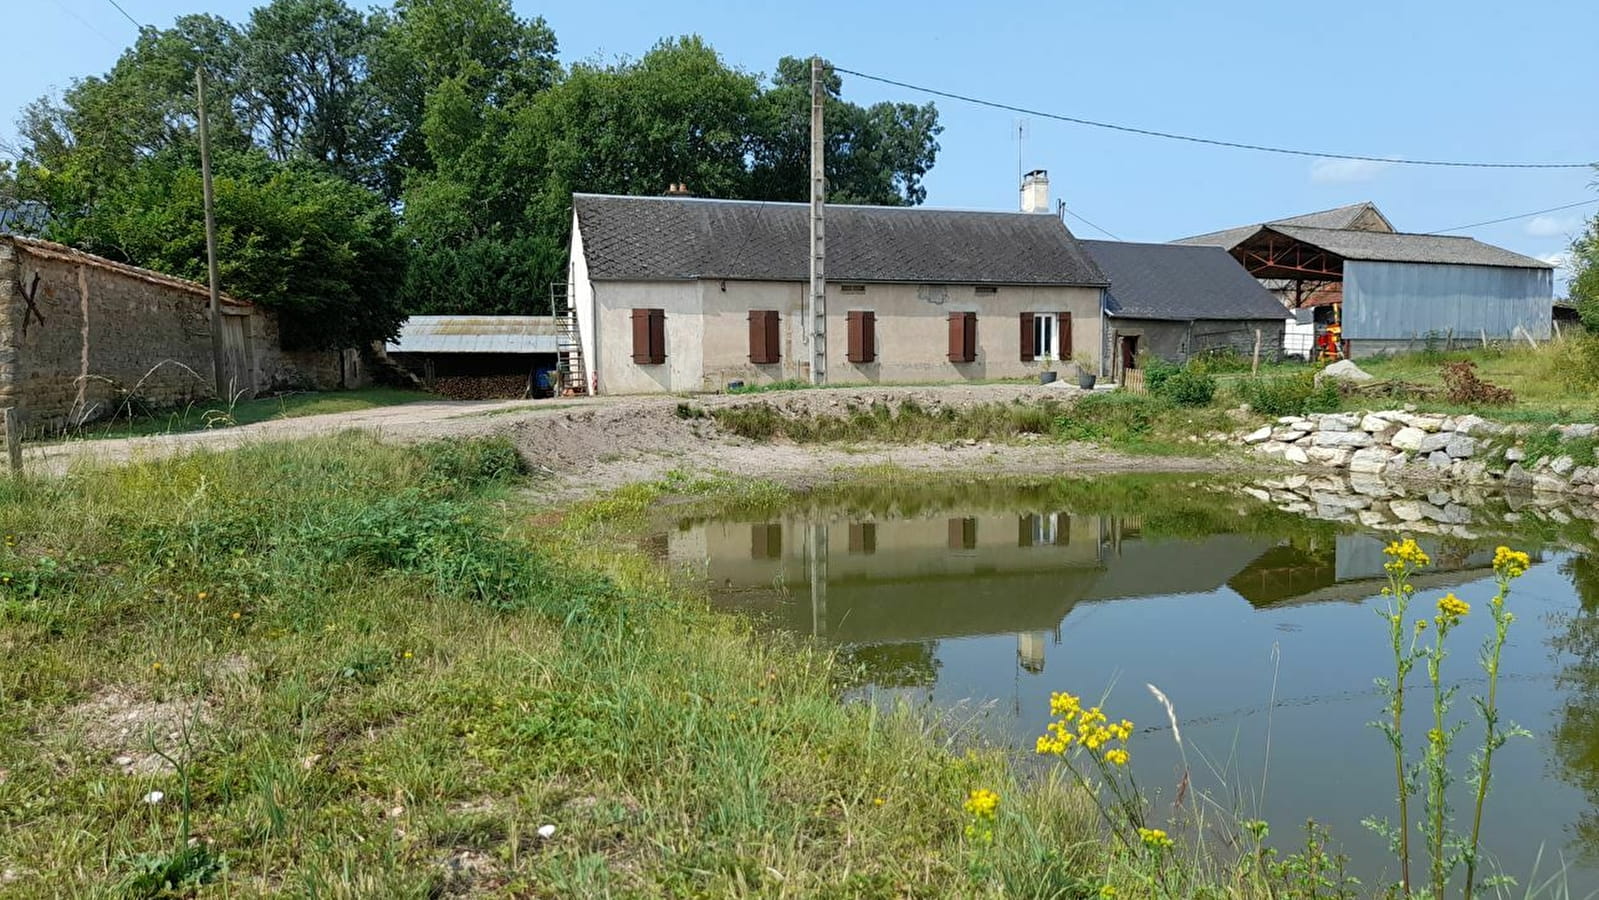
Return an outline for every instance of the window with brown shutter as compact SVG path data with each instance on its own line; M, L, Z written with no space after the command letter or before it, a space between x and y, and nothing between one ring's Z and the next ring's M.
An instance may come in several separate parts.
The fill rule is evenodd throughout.
M976 342L976 312L951 312L949 316L949 337L948 358L951 362L968 363L975 360Z
M1020 316L1019 345L1020 355L1020 361L1027 362L1034 362L1036 353L1035 316L1032 312L1022 312Z
M869 363L875 361L875 313L867 310L851 310L846 313L847 327L847 361L858 364Z
M778 310L752 310L749 314L749 351L750 361L755 364L774 364L780 362L780 322Z
M1072 328L1072 314L1068 312L1060 312L1057 317L1056 349L1055 354L1057 358L1063 360L1071 358L1073 353Z
M664 309L632 309L631 316L633 347L633 362L642 365L657 365L665 362Z

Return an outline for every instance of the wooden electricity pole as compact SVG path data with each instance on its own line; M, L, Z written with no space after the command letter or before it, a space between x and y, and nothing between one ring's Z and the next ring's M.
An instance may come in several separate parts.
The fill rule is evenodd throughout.
M217 399L225 401L230 400L224 374L224 341L221 326L218 267L214 213L214 203L205 99L204 71L202 66L196 70L199 142L200 147L204 216L208 267L209 297L209 313L214 383Z
M810 235L811 245L809 300L810 310L811 382L818 385L826 383L826 342L825 245L824 208L826 187L824 162L825 138L823 117L825 94L822 83L823 65L820 56L813 56L811 63Z

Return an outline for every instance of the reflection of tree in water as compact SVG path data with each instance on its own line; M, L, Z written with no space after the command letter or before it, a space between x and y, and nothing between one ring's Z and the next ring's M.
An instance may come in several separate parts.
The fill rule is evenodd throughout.
M846 645L838 649L839 663L856 684L869 684L886 688L928 687L934 684L940 663L936 656L937 641L903 643Z
M1581 815L1575 827L1585 855L1599 858L1599 555L1575 555L1562 564L1561 569L1572 581L1580 601L1580 611L1561 617L1564 630L1550 638L1555 651L1571 656L1572 662L1556 675L1556 685L1565 695L1554 734L1557 766L1563 779L1581 789L1588 798L1590 809Z

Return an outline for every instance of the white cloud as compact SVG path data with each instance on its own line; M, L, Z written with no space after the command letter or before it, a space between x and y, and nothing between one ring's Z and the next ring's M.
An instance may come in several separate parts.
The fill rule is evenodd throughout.
M1540 215L1528 221L1525 227L1526 234L1537 237L1549 237L1564 236L1572 234L1580 228L1581 220L1573 217L1564 218L1546 215Z
M1571 254L1563 251L1544 254L1536 258L1553 266L1558 270L1570 270L1571 266Z
M1336 184L1370 181L1394 165L1394 162L1375 160L1320 159L1311 164L1310 177L1312 182Z

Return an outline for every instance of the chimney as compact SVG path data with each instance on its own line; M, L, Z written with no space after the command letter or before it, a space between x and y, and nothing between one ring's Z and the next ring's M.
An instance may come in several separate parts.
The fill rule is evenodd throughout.
M667 196L687 197L692 196L685 183L671 183L666 192Z
M1028 172L1023 179L1020 191L1021 200L1020 208L1023 213L1051 213L1049 194L1049 182L1046 170L1039 169Z

